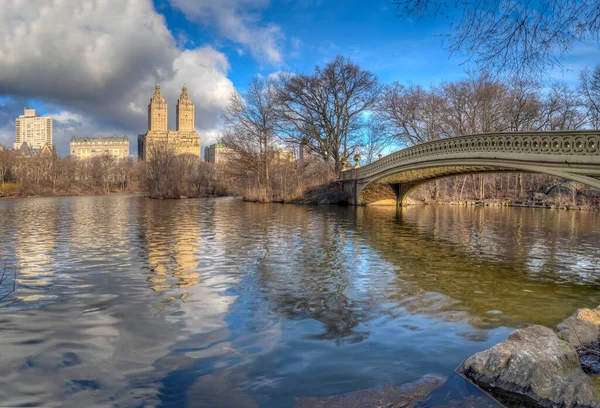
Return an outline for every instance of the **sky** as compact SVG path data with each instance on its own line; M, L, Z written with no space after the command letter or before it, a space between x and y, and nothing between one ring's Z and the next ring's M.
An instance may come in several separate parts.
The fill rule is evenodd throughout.
M0 143L12 147L15 138L14 121L25 107L37 109L39 113L53 117L54 142L60 155L68 154L70 137L129 136L132 156L137 153L137 135L147 130L147 105L158 82L169 105L169 128L175 129L175 105L184 83L196 107L196 128L204 147L218 139L220 125L219 116L235 88L242 92L251 78L259 74L264 76L281 71L308 72L339 54L350 57L363 68L371 70L385 83L396 81L406 84L431 84L462 79L468 67L461 56L450 56L441 46L441 36L449 30L448 19L414 21L398 18L391 0L3 0L0 15ZM564 61L564 69L551 72L554 78L574 83L580 69L600 63L600 48L597 42L577 44Z

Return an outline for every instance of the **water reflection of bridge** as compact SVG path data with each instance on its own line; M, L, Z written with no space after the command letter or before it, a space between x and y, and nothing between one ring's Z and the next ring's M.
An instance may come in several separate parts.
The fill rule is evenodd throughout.
M594 264L600 264L600 253L595 254L584 247L593 241L600 215L590 212L542 212L526 209L486 209L455 207L431 207L398 209L387 207L316 209L290 206L275 207L244 205L238 219L240 231L250 231L254 238L250 247L230 246L231 257L239 257L240 249L253 251L253 261L244 267L244 292L252 290L253 301L242 306L256 317L267 312L293 320L309 318L322 323L321 339L343 339L348 342L359 342L370 335L362 325L377 316L391 320L398 318L398 313L421 315L444 321L466 321L476 330L504 326L514 327L529 323L553 325L587 302L600 303L600 276L594 275ZM273 219L263 221L265 215Z
M395 191L398 204L402 204L412 189L427 181L455 175L490 172L520 172L543 173L565 178L595 187L600 189L600 130L588 131L526 132L512 132L472 135L449 138L426 143L398 151L363 167L343 172L341 176L344 190L350 195L352 204L364 204L363 193L373 183L389 184Z
M542 212L530 209L433 207L399 209L382 207L359 208L356 213L356 224L361 236L368 237L369 245L391 263L398 266L397 275L401 282L397 300L413 313L422 313L446 319L465 315L474 327L484 328L500 325L518 326L529 323L554 325L579 307L600 302L598 287L600 283L600 252L589 252L589 245L597 239L596 227L600 221L600 216L593 212ZM441 294L444 298L442 303L433 293ZM498 225L513 225L499 230Z

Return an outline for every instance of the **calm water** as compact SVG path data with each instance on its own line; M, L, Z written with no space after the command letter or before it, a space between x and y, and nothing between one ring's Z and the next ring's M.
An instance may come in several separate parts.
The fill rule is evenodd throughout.
M0 200L0 238L4 262L18 270L16 303L0 308L0 405L86 406L294 407L296 397L336 394L414 380L426 374L448 375L463 359L504 339L514 328L533 323L554 325L578 308L600 305L600 213L549 210L437 207L396 208L309 207L251 204L229 199L159 201L130 196Z

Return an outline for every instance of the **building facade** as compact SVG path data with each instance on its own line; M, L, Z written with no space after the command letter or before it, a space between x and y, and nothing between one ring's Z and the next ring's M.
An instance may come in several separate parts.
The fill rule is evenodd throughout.
M140 160L149 160L153 146L164 146L175 149L178 154L191 154L200 157L200 138L194 129L194 105L187 92L187 88L184 86L176 107L176 130L168 130L168 105L161 93L160 86L156 85L155 91L150 101L148 108L148 128L147 132L138 136L138 156Z
M55 147L49 144L45 144L40 148L33 148L29 146L28 142L25 141L17 148L15 150L19 157L52 157L55 153Z
M215 143L205 148L204 161L217 164L220 163L226 163L235 159L236 155L233 149L222 143ZM268 158L272 164L281 164L294 162L295 158L294 152L286 150L274 150L269 153Z
M295 156L294 152L286 150L276 150L271 153L271 157L270 158L274 163L279 164L290 163L294 162L295 158Z
M212 163L225 163L233 159L234 153L233 149L229 148L225 144L221 143L215 143L205 148L204 161Z
M107 155L116 159L125 159L129 157L129 150L130 144L129 140L126 136L120 137L92 138L77 138L73 136L70 142L70 156L79 159L83 159L103 156Z
M15 149L19 149L24 142L28 143L29 148L36 149L42 149L44 145L52 146L52 119L49 117L43 117L37 116L35 109L24 109L24 114L15 119L15 126L16 134L14 146Z

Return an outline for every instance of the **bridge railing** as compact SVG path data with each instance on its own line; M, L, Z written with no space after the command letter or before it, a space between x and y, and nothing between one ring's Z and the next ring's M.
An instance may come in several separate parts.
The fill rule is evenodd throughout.
M421 144L403 149L390 154L374 162L359 168L343 171L340 177L342 180L363 179L384 171L405 161L410 162L421 159L460 153L475 153L479 152L488 153L499 152L538 155L600 156L600 130L583 130L579 131L513 132L509 132L478 134L447 138Z

